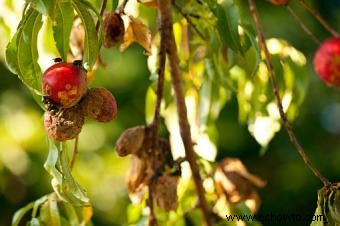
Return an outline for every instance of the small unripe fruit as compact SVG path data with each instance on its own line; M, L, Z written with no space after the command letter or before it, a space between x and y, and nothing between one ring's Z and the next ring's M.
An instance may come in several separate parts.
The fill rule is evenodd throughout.
M314 57L313 64L316 72L325 83L332 86L340 86L340 37L335 37L337 38L332 38L328 39L321 44Z
M270 0L268 1L275 5L287 5L289 1L290 0Z
M107 122L112 120L116 117L117 111L117 106L116 101L114 97L107 89L103 88L91 88L86 94L83 99L81 103L82 108L84 115L93 119L100 122Z
M125 29L123 21L120 15L116 13L112 12L105 14L104 23L104 40L103 44L105 48L110 48L118 44L122 41L124 35Z
M58 62L52 66L45 71L43 75L43 95L62 107L65 108L69 108L75 105L79 101L86 91L87 87L86 78L86 71L77 64L68 63L62 62Z
M78 105L74 106L75 107L60 110L54 114L51 112L45 112L44 119L44 125L45 129L50 137L57 141L63 141L73 139L81 132L82 127L84 123L84 116L81 110Z

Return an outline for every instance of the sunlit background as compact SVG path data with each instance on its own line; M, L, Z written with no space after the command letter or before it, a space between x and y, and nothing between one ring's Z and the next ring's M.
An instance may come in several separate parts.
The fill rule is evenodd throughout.
M125 128L145 123L145 99L150 80L146 57L141 47L135 44L122 54L116 49L102 50L105 67L98 70L90 86L95 87L106 87L115 95L119 111L117 119L107 124L101 124L87 119L80 136L80 153L75 166L74 175L81 185L86 188L94 206L93 224L97 226L114 225L123 225L127 218L127 209L129 201L125 185L125 176L130 159L118 157L113 149L116 139ZM24 1L0 0L0 55L2 64L0 64L0 211L0 225L10 225L11 219L15 211L26 204L52 191L49 174L42 168L48 154L47 139L43 127L43 111L36 103L18 78L7 70L4 61L4 52L7 41L14 32L20 16ZM322 186L318 179L314 178L290 143L287 134L282 129L269 144L264 155L260 155L261 148L250 134L246 125L239 125L237 100L234 94L222 111L216 123L219 134L217 149L217 160L227 157L237 157L242 159L250 171L267 180L267 186L259 191L263 202L259 214L314 214L317 199L316 191ZM297 135L316 166L332 181L340 181L340 93L338 89L326 87L315 75L310 64L313 53L317 47L312 41L294 22L283 7L274 7L264 1L258 0L259 9L267 38L276 37L285 39L298 50L304 53L308 61L310 85L297 119L294 124ZM326 20L338 30L340 30L340 0L313 1L315 6ZM330 35L299 5L293 2L292 6L321 41ZM155 23L151 23L155 18L155 11L141 6L140 10L132 9L135 15L146 14L152 28L156 30ZM286 225L276 222L263 224L266 225ZM266 139L266 134L260 134L260 140ZM95 4L99 7L101 1L97 0ZM302 225L297 222L290 225ZM256 129L256 123L252 126Z

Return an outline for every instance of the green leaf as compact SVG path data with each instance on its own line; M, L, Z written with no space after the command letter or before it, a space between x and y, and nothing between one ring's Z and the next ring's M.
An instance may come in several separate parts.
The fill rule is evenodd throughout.
M75 209L75 207L68 203L64 202L62 204L65 209L65 212L67 216L67 220L71 226L78 226L80 224L79 221L77 213Z
M47 195L44 196L35 201L34 204L32 212L32 216L33 218L37 216L38 209L41 205L47 201L48 197Z
M41 226L40 221L36 218L32 218L28 225L31 226Z
M219 32L224 45L230 48L236 52L242 51L240 44L240 39L238 31L238 13L236 7L232 4L230 4L226 1L222 1L221 4L222 5L218 4L215 6L215 10L212 10L218 20L217 23L217 28Z
M61 198L75 206L84 206L89 205L89 199L86 194L85 190L76 182L72 175L69 167L69 163L68 163L66 150L63 143L60 143L60 147L58 150L57 144L53 140L49 140L50 145L50 149L48 157L44 165L46 169L53 177L52 181L52 185L55 191L58 195Z
M74 16L74 11L70 2L66 1L67 2L59 2L56 6L55 21L53 24L53 34L56 45L62 59L66 62L69 49L69 45L70 33L72 28Z
M119 1L120 0L111 0L112 6L112 8L111 6L112 10L115 10L117 8Z
M12 73L17 74L19 77L28 88L39 95L41 95L41 79L42 75L41 70L37 62L38 60L37 39L38 33L42 25L42 20L41 22L42 15L37 11L31 8L29 8L24 15L18 27L17 31L7 46L6 53L6 62L8 66Z
M314 214L314 216L317 216L324 215L323 219L322 220L314 221L311 222L310 226L325 226L327 225L326 222L322 221L326 218L326 216L324 212L324 204L325 202L324 197L327 189L323 188L318 191L318 195L317 208Z
M50 218L48 223L52 226L61 226L60 220L60 216L58 208L57 201L56 197L54 195L50 195L49 198L48 203L49 201L49 208Z
M31 210L33 208L34 204L34 202L32 202L28 204L24 207L15 212L15 213L12 220L12 226L18 226L21 220L27 212Z
M244 26L245 33L251 44L252 50L255 54L255 60L254 62L252 71L250 75L253 76L256 72L261 61L261 50L256 39L256 35L252 32L252 30L250 26Z
M62 172L57 169L56 167L59 157L59 152L57 147L52 140L49 140L49 153L46 162L44 163L44 167L53 178L60 184L62 183L62 176L63 178Z
M52 18L54 18L54 12L56 1L57 0L31 0L27 1L27 0L25 1L31 4L30 5L42 14L47 15L48 15Z
M81 19L84 27L85 32L84 49L84 54L83 58L84 66L87 70L91 70L92 67L95 63L96 62L99 51L99 42L95 24L94 19L90 13L88 4L78 0L73 0L72 3L73 7L77 12L77 13Z

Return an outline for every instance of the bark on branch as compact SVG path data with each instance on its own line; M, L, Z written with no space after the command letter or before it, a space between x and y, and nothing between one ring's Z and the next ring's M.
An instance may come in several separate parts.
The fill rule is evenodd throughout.
M265 38L262 26L260 22L258 12L254 0L248 0L249 6L254 19L255 24L257 28L259 40L262 49L265 55L266 64L267 66L272 85L274 94L276 98L277 106L284 126L289 136L291 142L295 147L300 155L307 166L317 178L319 178L325 187L329 187L331 184L319 171L312 163L306 153L302 146L300 145L291 125L288 120L286 115L283 109L281 98L279 94L278 85L276 80L276 76L274 71L270 53L266 44Z
M193 180L194 180L199 201L199 206L201 210L207 226L212 226L211 218L211 214L210 209L207 202L205 198L205 192L202 183L202 179L200 175L198 166L196 161L196 157L194 152L192 143L190 127L187 116L187 109L185 103L185 96L183 88L179 66L179 59L177 53L177 48L174 37L173 28L173 24L171 12L172 7L171 0L158 0L158 6L160 23L161 35L161 40L164 40L164 44L166 49L167 55L169 61L169 65L172 85L174 93L175 101L177 106L177 110L179 122L180 132L184 146L187 160L191 168Z

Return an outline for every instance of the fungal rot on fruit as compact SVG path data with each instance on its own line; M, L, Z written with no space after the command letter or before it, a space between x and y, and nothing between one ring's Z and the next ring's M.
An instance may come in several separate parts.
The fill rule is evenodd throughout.
M313 62L314 68L316 72L323 81L329 85L334 86L340 86L340 37L335 37L337 38L332 38L328 39L321 44L314 57Z
M81 65L78 61L71 63L60 62L61 58L57 58L54 60L56 63L50 67L44 72L43 77L42 85L44 98L47 99L63 108L69 108L77 104L82 97L85 93L87 89L86 75L86 71Z
M99 122L108 122L112 120L116 117L117 113L117 106L116 101L114 97L111 93L111 92L104 88L92 88L88 90L88 91L81 102L81 104L83 111L84 115L95 120Z

